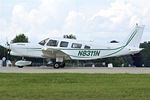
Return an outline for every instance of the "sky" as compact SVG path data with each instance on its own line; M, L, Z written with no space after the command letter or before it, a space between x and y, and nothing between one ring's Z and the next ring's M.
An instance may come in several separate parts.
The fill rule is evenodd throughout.
M79 40L102 41L100 42L115 40L121 41L126 38L135 25L137 23L141 25L146 25L143 36L142 41L150 41L150 0L0 0L0 41L4 41L11 40L18 34L23 33L28 37L30 42L36 42L40 41L45 38L50 37L62 37L66 34L74 34Z

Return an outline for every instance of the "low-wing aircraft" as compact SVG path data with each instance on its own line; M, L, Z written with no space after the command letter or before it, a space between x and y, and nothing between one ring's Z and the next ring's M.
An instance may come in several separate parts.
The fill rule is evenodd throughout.
M62 39L53 38L49 38L45 39L40 42L36 44L30 43L20 43L4 44L0 44L4 47L11 50L10 54L14 56L28 57L45 58L55 59L54 64L54 68L58 68L66 66L65 65L64 60L72 60L70 59L77 60L92 60L105 58L112 57L117 57L127 55L133 55L140 52L142 49L143 48L139 48L141 37L142 39L143 29L144 31L144 26L140 26L136 25L132 32L129 35L125 41L121 43L117 43L103 44L103 45L95 43L96 42L86 42L75 40L62 38ZM23 64L22 66L19 67L23 67Z

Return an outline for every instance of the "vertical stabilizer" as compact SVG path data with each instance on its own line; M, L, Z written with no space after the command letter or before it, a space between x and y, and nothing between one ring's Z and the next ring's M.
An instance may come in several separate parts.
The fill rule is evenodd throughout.
M143 34L144 28L146 26L142 25L143 26L136 25L136 26L129 36L128 37L124 42L124 45L132 47L139 48L141 40Z

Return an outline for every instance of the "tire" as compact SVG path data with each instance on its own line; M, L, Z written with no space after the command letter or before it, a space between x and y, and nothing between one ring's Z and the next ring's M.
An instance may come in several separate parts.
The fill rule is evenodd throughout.
M60 68L60 64L57 62L53 64L55 65L53 66L55 69L59 69Z
M25 66L18 66L18 68L23 68Z
M61 66L59 67L64 68L65 67L65 63L61 63Z

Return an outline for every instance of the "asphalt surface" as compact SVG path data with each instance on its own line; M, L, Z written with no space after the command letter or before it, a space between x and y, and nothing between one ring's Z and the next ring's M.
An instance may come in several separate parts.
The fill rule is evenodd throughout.
M26 67L22 68L14 67L0 67L0 73L90 73L92 74L97 73L101 73L114 74L121 73L136 74L150 74L150 68L144 68L140 67L142 68L128 67L123 67L119 68L115 67L114 68L100 67L94 67L96 68L88 67L69 67L57 69L53 69L52 67L40 66L42 67Z

